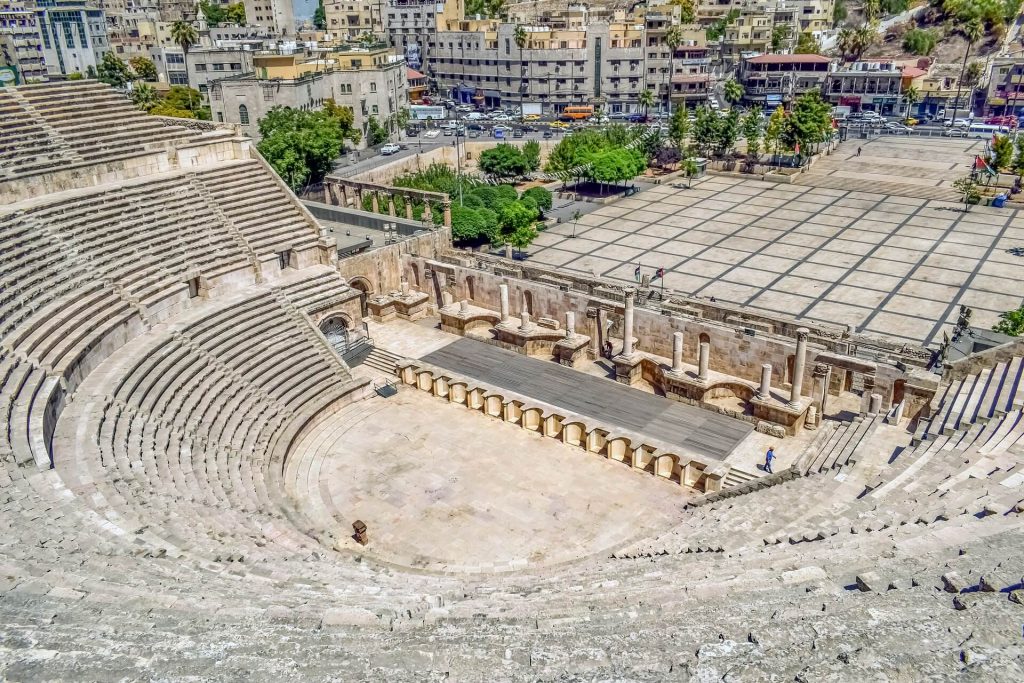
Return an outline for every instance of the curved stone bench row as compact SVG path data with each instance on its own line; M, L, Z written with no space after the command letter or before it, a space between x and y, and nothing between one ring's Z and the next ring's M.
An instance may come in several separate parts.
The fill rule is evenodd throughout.
M645 471L688 487L706 491L718 491L729 467L721 463L705 461L667 445L628 431L595 423L593 419L562 410L506 390L500 389L452 374L445 370L416 360L403 360L398 363L396 371L401 382L453 403L560 441L565 444L629 465L633 469Z

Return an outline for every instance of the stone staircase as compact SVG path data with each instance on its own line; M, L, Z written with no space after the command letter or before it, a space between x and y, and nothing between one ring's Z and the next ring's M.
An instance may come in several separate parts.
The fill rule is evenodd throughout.
M378 346L374 346L372 350L365 358L363 363L372 368L393 377L396 373L396 364L400 361L405 359L401 356L391 352Z
M806 471L808 474L821 473L833 470L841 470L856 463L856 454L859 447L874 431L878 426L880 418L876 416L858 416L851 421L838 428L810 461Z
M984 368L978 372L947 384L937 403L933 403L932 417L920 420L913 439L913 445L940 435L950 435L957 431L966 429L975 424L984 424L1024 406L1024 358L1016 356L1007 361L998 363L992 368Z

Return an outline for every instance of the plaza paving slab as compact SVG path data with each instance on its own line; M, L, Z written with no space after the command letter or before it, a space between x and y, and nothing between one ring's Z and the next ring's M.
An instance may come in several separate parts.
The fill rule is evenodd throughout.
M567 561L615 549L623 544L671 528L694 493L676 484L500 421L409 388L388 399L373 398L323 421L305 435L297 452L305 454L295 498L314 519L336 520L335 534L341 545L401 565L441 571L492 572ZM366 522L371 542L364 550L348 537L355 518Z
M754 312L774 313L843 326L862 332L929 346L938 343L955 322L960 303L975 309L974 324L985 328L997 322L999 314L1022 304L1024 217L1016 210L975 206L967 213L955 202L871 191L874 184L857 170L867 163L886 171L887 188L921 185L924 192L945 192L944 183L963 172L979 141L885 139L861 145L866 149L857 159L855 143L845 143L810 177L841 178L840 187L767 183L757 178L710 176L690 189L661 185L581 217L573 240L570 225L557 225L541 234L529 250L529 264L632 282L637 264L646 275L665 267L664 287L682 293L747 306Z

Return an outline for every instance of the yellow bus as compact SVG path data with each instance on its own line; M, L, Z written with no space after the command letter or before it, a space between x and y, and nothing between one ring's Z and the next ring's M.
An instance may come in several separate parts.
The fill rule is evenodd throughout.
M594 110L592 106L567 106L562 111L559 117L559 120L567 121L582 120L588 119L593 116Z

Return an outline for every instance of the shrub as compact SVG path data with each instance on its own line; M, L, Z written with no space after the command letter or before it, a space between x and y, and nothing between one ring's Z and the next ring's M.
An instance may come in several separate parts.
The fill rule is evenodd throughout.
M550 210L553 204L553 197L551 192L545 188L541 187L534 187L525 191L522 195L523 199L529 198L533 200L538 208L542 213Z

